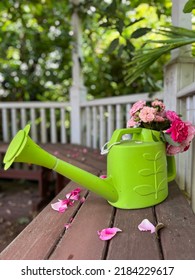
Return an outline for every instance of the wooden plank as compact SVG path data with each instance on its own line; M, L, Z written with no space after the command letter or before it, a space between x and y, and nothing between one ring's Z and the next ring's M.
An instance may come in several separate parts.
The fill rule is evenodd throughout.
M73 221L71 227L67 230L57 246L57 247L53 253L49 258L57 260L62 259L87 260L99 260L103 259L107 244L105 241L101 241L98 236L97 231L110 226L110 222L112 218L113 214L113 207L108 204L107 201L99 197L92 193L90 193L86 200L83 204Z
M153 209L151 206L150 208L131 210L127 210L117 209L115 217L114 226L119 228L123 231L119 233L110 241L108 249L107 259L114 260L120 260L124 259L133 260L148 260L150 259L157 260L162 258L158 240L155 235L148 232L139 232L138 226L142 221L142 220L146 218L155 225L156 223L155 218L153 213Z
M90 166L96 169L102 170L106 168L107 163L106 162L106 156L102 156L98 150L96 150L84 147L84 146L68 144L65 145L60 143L55 145L51 144L41 145L44 149L51 153L55 154L55 156L59 157L59 158L68 162L75 165L79 165L80 168L83 168L82 163L85 165Z
M160 232L160 236L161 244L163 251L164 259L175 259L186 260L195 259L195 216L192 211L187 201L178 188L175 182L170 184L168 198L162 203L156 206L156 215L158 220L167 226Z
M28 226L24 229L8 247L0 254L0 260L32 260L47 259L51 252L55 247L63 234L64 230L64 224L68 223L78 210L80 206L80 202L75 202L74 206L68 208L68 210L63 213L59 213L51 208L50 204L46 207L43 210ZM62 190L55 199L53 199L51 203L57 202L57 199L64 199L66 194L75 188L75 183L70 182L68 186ZM87 191L83 190L82 195L85 195Z
M19 179L23 179L34 180L41 179L42 175L42 169L40 168L41 169L33 170L15 169L9 169L5 171L3 170L1 170L0 174L0 178L4 178Z

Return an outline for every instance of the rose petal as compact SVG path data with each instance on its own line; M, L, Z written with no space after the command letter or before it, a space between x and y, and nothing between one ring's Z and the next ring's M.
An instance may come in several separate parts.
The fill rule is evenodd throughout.
M107 175L100 175L101 180L102 179L106 179L107 177Z
M103 240L108 240L112 238L117 234L115 233L122 231L121 229L114 227L112 228L108 228L102 229L102 230L97 232L99 236L100 239Z
M65 229L68 230L72 224L73 218L71 218L69 222L65 224L64 225Z
M52 209L53 209L61 213L65 212L65 211L68 207L69 206L73 206L75 200L79 200L80 199L80 195L81 189L79 188L77 188L70 192L71 193L66 194L66 199L62 200L58 199L58 202L51 204Z
M155 227L148 219L144 219L138 226L138 229L141 231L151 231L151 233L154 233L155 231Z
M66 204L63 200L59 200L58 202L51 204L52 209L53 209L59 212L63 213L67 208L67 202Z
M86 197L82 197L80 200L81 203L84 203L86 199L84 198Z
M69 193L67 195L66 193L66 198L73 200L79 200L80 196L81 189L79 188L77 188L75 189Z

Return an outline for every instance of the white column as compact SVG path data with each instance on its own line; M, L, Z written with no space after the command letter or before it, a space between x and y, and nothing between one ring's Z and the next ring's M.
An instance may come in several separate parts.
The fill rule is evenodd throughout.
M194 78L194 60L191 56L191 46L190 45L171 51L171 59L169 63L165 66L164 77L164 101L167 108L177 111L177 93L178 91L192 82ZM191 14L187 14L183 13L183 9L186 2L186 0L172 0L172 25L186 28L191 29L192 25L191 20Z
M73 39L73 44L72 59L73 63L72 72L72 85L70 89L70 93L71 113L71 143L80 144L81 144L81 135L82 125L81 110L80 103L86 99L86 89L83 84L82 67L82 34L81 21L78 15L76 6L78 5L80 1L78 0L71 0L71 2L75 5L75 9L72 16L72 28L74 40Z
M187 13L187 14L183 12L183 9L186 3L186 0L172 0L172 25L185 28L190 29L192 28L191 15L191 13ZM173 59L180 56L184 57L188 57L191 56L191 47L192 46L188 45L172 51L171 54L171 58Z

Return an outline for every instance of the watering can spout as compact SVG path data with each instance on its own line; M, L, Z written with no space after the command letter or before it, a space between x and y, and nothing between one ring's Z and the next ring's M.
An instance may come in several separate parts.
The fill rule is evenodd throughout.
M107 200L111 202L116 202L118 199L118 194L116 190L112 184L112 178L102 179L88 172L57 158L38 146L28 135L30 129L30 125L27 125L24 129L19 131L13 139L10 144L4 158L4 169L6 170L10 167L13 162L23 162L30 163L42 166L53 170L62 175L83 186L89 190L94 192Z

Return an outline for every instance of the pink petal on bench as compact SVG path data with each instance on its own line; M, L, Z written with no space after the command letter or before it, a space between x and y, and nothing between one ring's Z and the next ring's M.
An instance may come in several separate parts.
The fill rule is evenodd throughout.
M151 233L154 233L155 231L155 227L148 219L144 219L138 226L138 229L141 231L151 231Z
M118 228L114 227L112 228L107 228L100 230L102 231L97 231L98 234L100 239L103 240L108 240L112 238L116 235L117 232L121 232L122 230Z
M65 212L65 211L68 207L68 205L67 200L59 200L58 202L51 204L52 209L53 209L61 213Z
M79 200L80 199L80 195L81 189L79 188L77 188L75 189L69 193L67 194L66 195L67 200L68 199L75 200Z
M100 175L101 180L102 179L106 179L107 177L107 175Z

